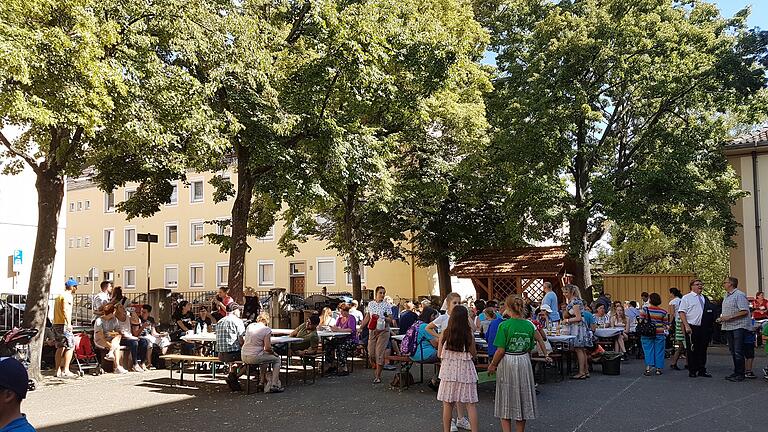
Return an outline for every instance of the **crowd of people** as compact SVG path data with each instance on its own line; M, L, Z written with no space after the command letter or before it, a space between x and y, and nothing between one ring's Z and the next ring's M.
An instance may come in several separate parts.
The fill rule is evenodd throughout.
M665 305L659 293L642 293L640 302L615 300L598 288L595 301L585 302L577 285L562 286L560 297L546 281L542 298L537 301L526 295L512 295L502 301L462 299L458 293L449 293L441 303L426 299L416 304L406 300L395 304L381 285L374 290L374 297L361 312L357 300L316 312L289 334L302 340L291 345L291 353L285 345L272 345L271 319L266 311L246 322L240 316L242 309L222 287L209 307L200 304L196 315L190 302L179 300L172 315L173 331L157 332L150 305L129 306L120 288L103 281L100 292L93 300L95 346L113 366L114 373L127 373L121 357L131 355L130 371L142 372L153 367L153 353L164 353L173 342L180 342L182 352L209 354L204 346L181 342L181 337L186 333L216 332L215 353L228 369L226 382L233 391L240 390L240 379L248 365L258 367L258 390L275 394L284 390L280 381L280 355L325 357L325 374L349 375L348 360L357 352L365 352L373 369L373 384L382 383L382 370L393 368L391 355L409 356L413 362L440 363L440 373L429 382L442 404L443 427L446 431L477 430L477 336L487 341L487 371L496 375L495 413L504 431L525 429L525 422L537 417L536 390L530 356L538 356L548 363L553 349L548 335L569 335L569 347L575 353L577 368L571 379L584 380L590 377L589 363L603 341L595 336L599 328L619 329L607 339L625 360L631 342L642 347L646 376L662 375L667 368L666 357L670 354L669 370L687 370L690 377L712 377L707 368L707 350L717 326L724 332L733 361L733 373L725 379L735 382L757 377L752 370L756 343L768 337L768 325L758 334L759 322L768 319L768 302L760 291L751 302L738 287L738 279L729 276L723 283L725 295L720 304L703 294L704 282L694 279L685 295L676 287L669 288L669 302ZM64 292L55 299L52 331L56 346L56 376L73 376L69 369L74 343L71 322L72 297L78 288L75 280L67 280ZM326 329L343 335L321 341L317 331ZM391 337L395 331L404 336L400 345Z

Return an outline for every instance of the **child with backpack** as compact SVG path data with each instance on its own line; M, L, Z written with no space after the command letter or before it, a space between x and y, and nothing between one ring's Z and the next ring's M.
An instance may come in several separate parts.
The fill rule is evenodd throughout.
M452 311L446 329L439 335L438 355L441 359L440 382L437 399L443 402L443 411L442 416L444 432L450 432L451 428L453 404L462 403L466 405L471 431L479 431L476 405L478 401L477 388L477 382L478 378L473 360L477 355L473 331L469 324L468 310L464 307L455 307Z

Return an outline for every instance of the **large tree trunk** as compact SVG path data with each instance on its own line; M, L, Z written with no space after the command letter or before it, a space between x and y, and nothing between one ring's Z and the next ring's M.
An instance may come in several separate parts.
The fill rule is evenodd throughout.
M349 271L351 276L352 284L353 298L359 301L363 300L362 299L362 286L360 272L360 263L358 258L353 254L348 257Z
M452 290L452 286L450 274L450 258L447 256L441 256L437 261L437 267L438 279L440 294L441 298L445 298Z
M246 254L248 249L247 240L247 231L253 194L254 180L250 168L250 155L245 146L237 145L237 194L233 205L231 217L231 234L229 268L229 276L228 280L229 294L237 303L242 304L244 299L245 265Z
M48 301L52 279L53 268L56 255L56 246L59 216L64 194L64 178L59 173L42 169L37 173L36 186L38 197L38 216L37 233L34 254L31 267L26 306L23 322L24 328L35 328L39 330L38 335L31 340L29 347L30 359L29 372L30 378L39 381L43 380L40 370L44 332L48 309Z
M574 218L569 221L569 226L571 250L571 255L577 265L577 269L574 283L580 288L582 297L586 302L591 302L593 298L591 290L587 289L592 285L591 274L591 266L589 258L590 247L588 237L588 224L586 219Z

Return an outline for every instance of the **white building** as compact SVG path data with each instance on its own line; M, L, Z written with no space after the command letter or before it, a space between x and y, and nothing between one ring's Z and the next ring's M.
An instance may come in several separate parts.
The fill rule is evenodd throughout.
M35 181L36 177L33 171L28 167L16 175L5 175L0 173L0 294L27 294L29 277L36 239L38 214ZM65 243L66 211L60 211L56 259L53 271L51 292L62 292L65 279ZM12 128L4 128L3 133L9 140L17 137L18 131ZM14 254L21 251L21 263L14 264Z

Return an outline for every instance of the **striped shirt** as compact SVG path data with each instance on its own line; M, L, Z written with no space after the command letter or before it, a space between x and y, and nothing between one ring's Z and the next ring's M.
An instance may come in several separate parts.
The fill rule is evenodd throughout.
M722 303L722 316L731 316L735 315L741 311L747 311L747 313L742 317L722 322L722 330L727 331L733 330L741 328L751 330L751 318L749 315L749 302L745 294L741 290L735 289L730 293L726 293Z
M640 310L640 316L643 320L647 317L646 310L650 316L651 322L656 326L656 335L664 335L666 330L667 317L668 313L667 311L659 307L650 305Z

